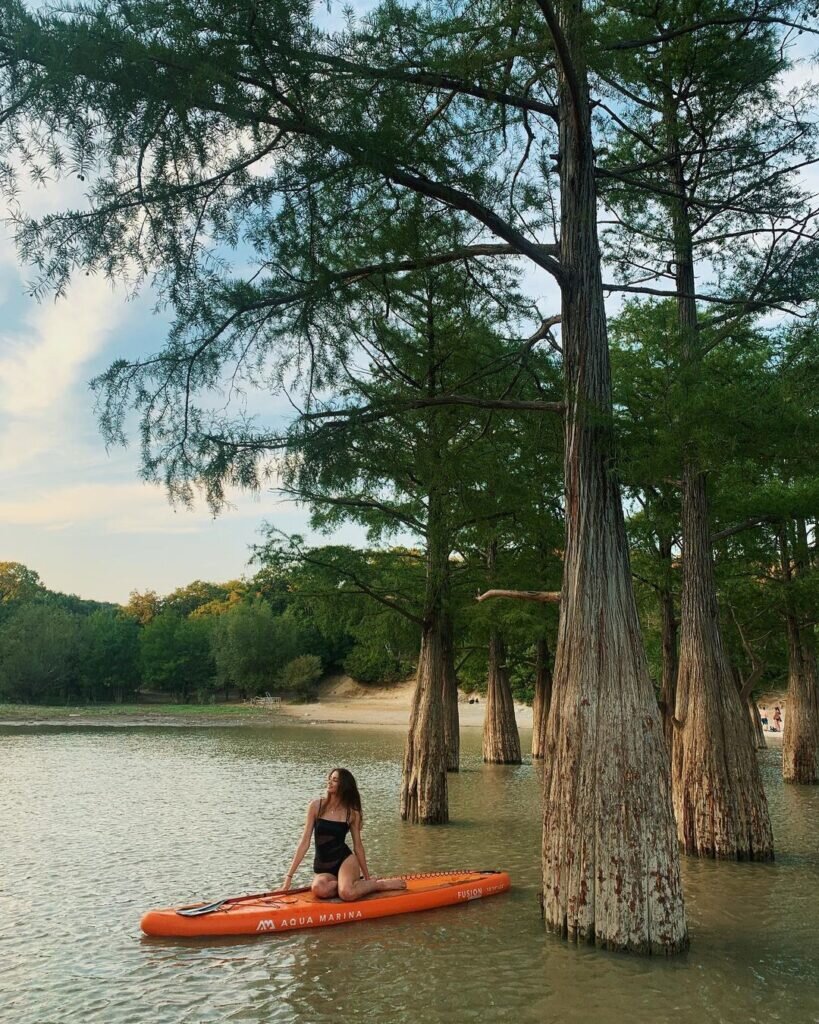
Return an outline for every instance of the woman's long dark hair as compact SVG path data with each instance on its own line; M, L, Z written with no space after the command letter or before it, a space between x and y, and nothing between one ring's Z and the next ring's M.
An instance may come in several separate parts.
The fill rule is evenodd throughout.
M331 770L328 774L328 779L335 771L338 775L339 779L339 800L349 811L358 811L362 825L363 823L363 816L361 800L356 781L352 773L344 768L338 767Z

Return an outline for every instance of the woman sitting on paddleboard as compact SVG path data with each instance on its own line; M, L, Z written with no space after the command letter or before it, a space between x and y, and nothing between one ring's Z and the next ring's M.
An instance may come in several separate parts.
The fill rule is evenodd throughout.
M373 892L406 888L406 882L400 879L375 879L370 876L360 835L363 817L360 797L354 776L346 768L336 768L329 773L326 796L309 804L303 833L281 889L289 890L294 875L310 845L311 835L315 837L314 877L311 888L315 896L322 898L331 898L337 896L346 901L353 901ZM347 847L345 840L348 830L352 836L353 851Z

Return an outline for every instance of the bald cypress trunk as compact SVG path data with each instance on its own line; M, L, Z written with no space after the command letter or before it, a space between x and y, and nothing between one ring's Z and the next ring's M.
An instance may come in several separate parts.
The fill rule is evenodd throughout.
M674 728L673 723L675 709L678 666L678 654L677 650L678 638L678 625L671 582L671 565L672 547L670 538L661 537L659 541L660 556L663 563L663 579L660 586L659 596L661 619L662 670L660 704L663 717L663 729L669 755L672 749Z
M761 716L755 699L752 697L748 699L748 709L751 722L752 733L755 747L759 750L764 750L767 746Z
M748 714L748 726L750 730L750 741L755 750L764 749L768 746L765 741L763 725L756 702L752 695L752 690L762 672L753 671L748 681L744 682L738 669L735 664L732 669L735 684L742 703L746 705Z
M682 521L683 577L680 622L680 642L672 758L673 801L680 841L686 853L706 857L766 860L773 858L773 841L768 809L745 707L736 688L722 638L713 565L707 497L707 475L698 467L695 447L689 444L683 454ZM676 133L678 112L670 111L666 116L671 181L676 197L671 203L674 232L678 318L683 379L690 382L703 372L696 299L693 251L684 174Z
M783 735L783 780L788 783L813 784L817 782L817 746L819 742L819 697L817 689L816 653L812 625L804 626L800 620L792 594L791 585L794 574L804 570L807 560L807 539L803 536L805 523L797 523L796 538L797 556L792 567L787 528L784 523L779 532L782 575L786 591L786 606L785 619L788 656L788 696Z
M548 645L545 636L537 639L536 656L535 687L533 704L532 757L536 759L541 759L545 758L546 742L546 730L552 694L552 676Z
M448 822L448 802L442 693L443 687L443 641L438 617L424 625L415 689L403 762L400 810L402 819L421 824L441 824Z
M448 610L444 612L443 631L444 661L443 706L447 772L459 772L459 725L458 684L455 667L453 625L451 616Z
M683 579L679 668L672 766L674 804L680 841L686 853L702 857L766 860L773 858L773 840L767 805L745 706L736 688L721 634L708 521L705 476L688 465L683 490Z
M483 761L489 763L521 763L521 749L506 661L505 645L499 630L493 619L489 632L487 693L483 732ZM488 546L487 555L488 578L491 586L494 580L497 554L497 542L494 538Z
M522 760L519 734L515 717L514 704L506 664L506 654L503 639L498 629L494 627L490 630L488 669L488 682L483 734L483 760L488 763L509 764L520 764Z
M543 848L543 912L547 927L575 941L644 953L670 953L686 948L688 942L679 873L679 857L671 809L668 764L660 714L648 670L635 605L621 502L614 466L610 367L597 233L594 164L586 71L582 55L581 4L567 0L559 5L560 62L559 105L561 209L562 341L567 404L565 419L566 540L552 706L548 720L545 765Z
M447 759L444 716L444 698L446 654L444 595L446 590L449 550L442 527L441 498L434 490L430 493L427 535L427 572L421 644L415 688L403 761L400 801L400 812L402 819L421 824L439 824L448 822Z

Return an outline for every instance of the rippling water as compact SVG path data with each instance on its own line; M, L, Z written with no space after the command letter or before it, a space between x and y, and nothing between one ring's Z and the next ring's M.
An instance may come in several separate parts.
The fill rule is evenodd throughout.
M477 729L463 737L464 770L450 781L451 826L425 829L400 824L396 808L402 736L392 732L294 727L265 729L77 728L0 729L0 1019L18 1024L230 1022L411 1022L622 1022L645 1024L819 1023L819 788L782 787L779 750L762 754L777 843L775 865L684 863L684 875L692 945L690 954L669 961L639 959L571 947L544 932L539 915L539 790L536 768L483 766ZM281 936L201 941L147 939L137 930L140 913L148 907L277 887L298 840L307 802L320 793L327 769L345 764L357 774L365 803L365 846L373 872L504 866L512 873L512 893L456 908Z

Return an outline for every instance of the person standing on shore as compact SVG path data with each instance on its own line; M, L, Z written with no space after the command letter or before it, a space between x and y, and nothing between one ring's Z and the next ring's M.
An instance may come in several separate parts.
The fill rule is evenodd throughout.
M779 706L776 706L774 711L773 720L774 723L773 730L777 732L781 731L782 725L782 715Z
M406 889L406 882L399 878L376 879L370 875L360 834L363 821L361 801L355 778L346 768L336 768L329 772L325 796L309 803L303 833L282 886L283 891L289 890L293 878L314 837L315 854L313 867L315 874L311 887L313 894L321 898L331 898L337 896L346 901L354 901L373 892ZM353 850L349 849L345 841L348 831L352 839Z

